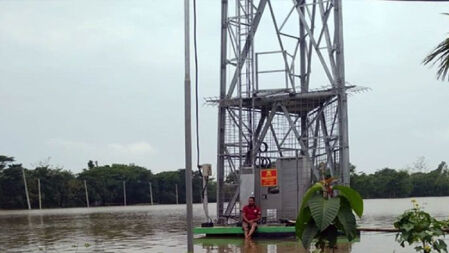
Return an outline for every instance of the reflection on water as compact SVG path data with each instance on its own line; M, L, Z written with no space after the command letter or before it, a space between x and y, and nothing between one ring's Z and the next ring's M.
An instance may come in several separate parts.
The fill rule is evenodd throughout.
M293 252L304 253L308 252L293 238L287 239L275 239L277 240L260 239L246 240L241 238L237 239L222 238L222 239L217 238L213 239L206 238L196 239L195 244L200 245L203 252L211 253L214 252L218 252L222 253L226 252L247 253L260 253ZM347 253L351 252L351 245L346 243L342 244L338 244L336 249L331 252L340 253Z
M159 206L112 207L64 209L25 211L0 211L0 223L2 227L0 234L0 252L7 250L13 252L31 252L39 250L50 251L79 252L102 251L124 252L129 250L146 252L150 249L165 252L167 248L184 248L185 240L185 207L173 205ZM196 216L194 222L198 225L201 221L201 216ZM200 213L201 208L198 204L195 208L195 213Z
M161 205L159 206L143 206L84 208L22 211L0 211L0 252L143 252L186 252L185 217L185 205ZM197 237L195 241L195 252L305 252L294 238L269 240L256 238L252 241L246 241L242 238L213 239ZM411 207L410 199L379 199L377 200L365 200L365 215L358 223L364 227L391 227L395 217ZM402 249L394 241L394 234L372 233L363 233L359 242L350 245L346 244L340 244L337 252L412 252L411 248ZM441 198L417 198L418 202L424 206L425 210L442 219L448 219L449 197ZM201 205L194 205L194 223L197 227L204 219ZM215 216L215 204L210 204L211 215Z

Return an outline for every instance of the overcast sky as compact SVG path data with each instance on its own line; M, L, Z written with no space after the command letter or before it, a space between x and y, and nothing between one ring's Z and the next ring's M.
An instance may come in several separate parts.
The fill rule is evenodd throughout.
M113 1L12 1L0 1L0 154L12 156L29 168L51 156L50 163L77 172L86 167L88 160L97 160L99 164L122 163L136 163L156 172L184 167L183 94L183 0ZM346 62L346 78L351 84L370 87L371 91L351 96L349 106L351 162L361 171L370 172L386 167L406 168L423 155L431 169L443 160L449 161L449 83L434 80L436 70L420 64L426 54L448 35L449 17L439 14L449 11L449 3L398 2L366 0L344 0L344 27ZM200 96L205 97L218 96L220 0L198 0L199 11L200 81ZM215 163L217 109L210 106L201 106L201 134L202 162Z

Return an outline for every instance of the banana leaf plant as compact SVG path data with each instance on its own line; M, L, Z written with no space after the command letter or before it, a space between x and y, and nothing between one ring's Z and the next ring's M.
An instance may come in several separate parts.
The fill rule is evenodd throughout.
M299 213L296 222L296 235L301 240L303 245L306 249L310 248L312 241L316 239L315 246L323 251L325 247L334 248L336 245L338 234L344 234L349 241L355 240L357 234L356 229L356 219L354 213L361 218L363 211L363 200L358 192L349 187L338 185L333 185L335 178L329 178L316 183L308 189L303 198Z

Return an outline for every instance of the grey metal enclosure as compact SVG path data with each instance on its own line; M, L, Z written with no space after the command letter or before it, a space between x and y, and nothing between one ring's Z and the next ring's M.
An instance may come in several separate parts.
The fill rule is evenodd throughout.
M310 164L305 157L292 157L288 158L281 158L276 161L276 165L275 167L277 171L278 183L276 187L265 187L261 185L260 173L256 173L256 199L262 210L262 217L266 217L267 222L279 222L280 219L296 219L299 210L299 206L306 191L310 185L311 181L311 169Z

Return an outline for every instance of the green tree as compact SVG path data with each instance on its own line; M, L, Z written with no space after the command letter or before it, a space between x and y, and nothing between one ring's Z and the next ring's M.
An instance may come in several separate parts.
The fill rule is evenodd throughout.
M171 204L176 203L175 189L178 184L178 199L179 203L185 203L185 169L180 169L176 171L169 171L161 172L155 175L156 179L157 189L157 202L161 204ZM199 171L193 171L192 176L192 188L193 202L198 203L201 201L203 186L201 177ZM216 200L215 193L216 195L216 184L209 182L208 187L208 198L211 202Z
M9 163L11 163L15 161L13 157L3 156L5 155L0 155L0 171L4 169L7 165Z
M26 200L23 182L22 173L22 169L23 169L21 164L11 164L6 168L1 171L0 182L0 209L17 209L26 207Z
M362 197L363 195L363 198L373 198L377 196L377 194L373 189L375 188L374 183L374 176L363 173L359 174L355 173L351 175L351 187L359 192Z
M84 169L82 173L79 174L78 179L81 180L86 180L88 187L90 202L94 205L119 205L123 203L123 181L126 181L127 203L129 204L144 203L149 203L149 182L152 182L153 175L150 170L133 164L128 165L118 164L113 164L111 165L93 167L89 169Z
M422 196L445 196L449 195L449 173L447 164L444 161L439 164L437 168L427 173L421 172L414 173L411 175L411 179L413 186L413 190L411 194L413 196L419 197Z
M397 198L408 197L412 190L412 186L409 175L407 171L399 171L392 169L386 168L379 171L374 174L374 184L377 189L378 195L377 197Z
M63 170L62 168L54 168L49 165L44 165L38 167L34 170L27 173L27 182L29 186L31 200L34 204L34 206L38 206L38 192L37 179L40 179L41 185L42 204L44 208L64 207L79 206L81 205L80 196L82 196L82 191L78 194L74 194L72 187L75 185L75 175L71 172L67 170Z
M91 160L89 160L88 163L88 169L91 169L95 167L95 165L93 161Z

